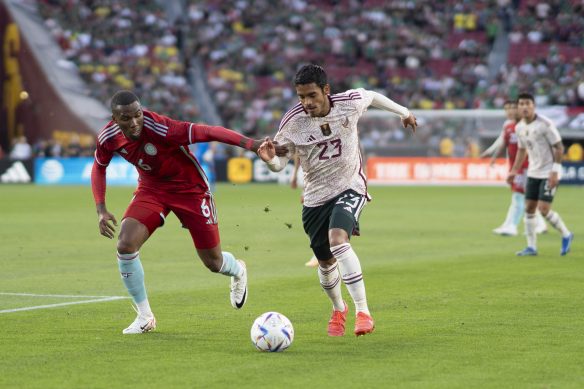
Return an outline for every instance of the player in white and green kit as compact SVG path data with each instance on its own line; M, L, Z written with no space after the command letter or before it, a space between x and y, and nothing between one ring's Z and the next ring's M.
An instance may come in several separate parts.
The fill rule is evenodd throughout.
M343 93L330 95L330 89L324 69L316 65L305 65L296 73L295 86L300 102L283 116L278 132L273 140L288 147L289 153L287 157L276 156L273 142L268 139L258 148L258 154L272 171L281 171L292 155L298 154L304 175L304 203L302 215L304 228L310 239L311 247L319 263L318 272L320 283L333 304L333 313L328 325L328 335L341 337L345 332L345 324L348 307L342 298L340 280L345 284L355 304L356 316L354 333L358 336L370 333L374 330L374 322L368 308L360 262L350 243L350 236L359 234L358 218L363 208L370 199L359 144L357 122L370 105L400 115L404 127L411 126L414 131L417 125L416 118L404 107L376 92L361 89L349 90Z
M535 214L538 209L554 228L561 232L562 238L560 254L565 255L570 251L573 235L567 228L559 214L551 209L551 205L560 180L561 170L561 163L564 149L561 137L555 125L547 118L535 113L535 106L534 97L527 93L521 93L518 98L518 108L522 119L516 127L519 148L515 162L508 176L507 182L511 183L527 156L529 157L529 166L527 172L525 222L527 245L525 249L517 253L518 256L532 256L537 255L536 237L536 224Z

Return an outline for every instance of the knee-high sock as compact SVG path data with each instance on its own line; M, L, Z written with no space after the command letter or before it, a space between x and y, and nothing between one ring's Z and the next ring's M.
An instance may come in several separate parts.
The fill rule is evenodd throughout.
M562 236L566 237L570 235L570 231L568 230L559 214L557 212L550 210L546 216L545 215L546 218L554 228L561 232Z
M527 241L527 246L537 250L536 231L537 221L535 217L535 213L532 214L526 213L524 222L525 224L525 230Z
M243 268L233 255L232 253L228 252L222 252L223 259L223 263L219 273L230 276L239 277L243 276Z
M318 270L318 275L321 286L333 304L333 309L339 311L344 311L345 307L342 298L341 286L340 279L340 275L338 269L338 262L328 268L324 268L319 265Z
M547 230L547 227L545 218L544 218L539 210L537 210L536 213L537 227L537 231L540 231Z
M513 210L512 215L512 221L513 225L518 226L523 216L525 207L525 196L521 193L513 192L512 197L512 204Z
M355 304L356 312L362 312L369 313L364 282L359 259L353 250L350 243L345 243L343 244L331 247L331 251L339 263L339 267L342 279L346 286Z
M148 300L144 280L144 271L139 256L139 252L128 254L117 254L119 270L121 275L122 280L129 293L137 307L140 315L145 316L152 316L151 309Z

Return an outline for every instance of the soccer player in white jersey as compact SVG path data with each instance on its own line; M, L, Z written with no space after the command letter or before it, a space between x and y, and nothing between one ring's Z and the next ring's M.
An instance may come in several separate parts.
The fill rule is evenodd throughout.
M494 165L496 159L505 148L507 149L507 154L510 170L516 158L518 148L515 128L520 119L516 101L509 100L504 103L504 108L507 120L504 122L502 131L500 135L491 146L482 153L480 157L491 155L491 166ZM494 233L504 236L513 236L517 235L518 226L523 216L525 207L525 185L528 162L527 157L516 175L514 182L510 186L512 192L511 203L508 209L507 215L505 220L501 226L493 230ZM536 218L537 222L536 233L546 233L547 231L545 220L539 211L536 211Z
M528 93L523 93L518 96L518 108L522 119L516 126L519 147L516 159L507 179L508 183L512 183L527 155L529 159L529 166L527 172L525 222L527 247L516 254L520 256L532 256L537 255L536 237L536 224L535 213L537 208L553 227L562 233L562 238L560 254L565 255L569 252L574 235L569 231L559 214L551 209L551 205L560 180L562 158L564 149L561 137L556 127L549 119L535 113L535 104L534 97Z
M285 167L290 157L297 153L304 173L304 202L302 214L304 228L310 239L310 245L319 262L318 275L320 283L333 305L333 311L327 331L330 336L344 336L348 307L342 298L341 281L345 284L354 303L356 314L354 334L360 336L374 331L374 320L369 312L360 261L350 243L350 236L359 234L358 218L365 204L370 200L359 145L357 122L370 105L392 112L400 116L405 127L410 126L415 131L417 125L416 118L407 109L378 93L362 89L349 90L343 93L331 95L326 73L322 67L310 64L302 67L295 76L295 86L300 102L283 116L275 141L288 147L288 157L278 157L275 153L274 144L267 138L258 150L258 154L272 171L280 171Z

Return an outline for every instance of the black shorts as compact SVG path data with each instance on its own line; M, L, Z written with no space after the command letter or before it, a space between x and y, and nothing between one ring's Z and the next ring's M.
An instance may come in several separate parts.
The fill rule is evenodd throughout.
M547 179L543 179L528 177L527 179L525 195L526 200L544 201L545 202L552 203L555 194L558 186L552 189L549 188Z
M313 207L308 207L304 206L302 212L302 218L304 229L310 239L310 245L316 257L320 260L327 260L332 258L333 256L330 250L328 231L333 228L339 228L345 230L349 236L349 238L353 235L359 235L359 225L358 220L361 212L367 201L367 197L352 190L347 190L321 206Z

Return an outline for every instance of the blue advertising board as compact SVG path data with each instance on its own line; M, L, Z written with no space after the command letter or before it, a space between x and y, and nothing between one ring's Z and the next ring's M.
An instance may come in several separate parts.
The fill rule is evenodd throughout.
M36 158L34 164L34 183L42 185L90 185L91 174L94 158L90 157L76 157L74 158ZM124 159L120 157L114 157L110 162L107 168L107 185L123 185L136 186L138 181L138 173L135 167ZM214 174L207 164L201 163L202 167L212 184L214 181Z
M77 158L37 158L35 161L35 183L43 185L90 185L91 173L94 159L91 157L79 157ZM111 161L107 169L107 185L131 185L135 186L137 184L138 174L135 167L120 157L114 157Z

